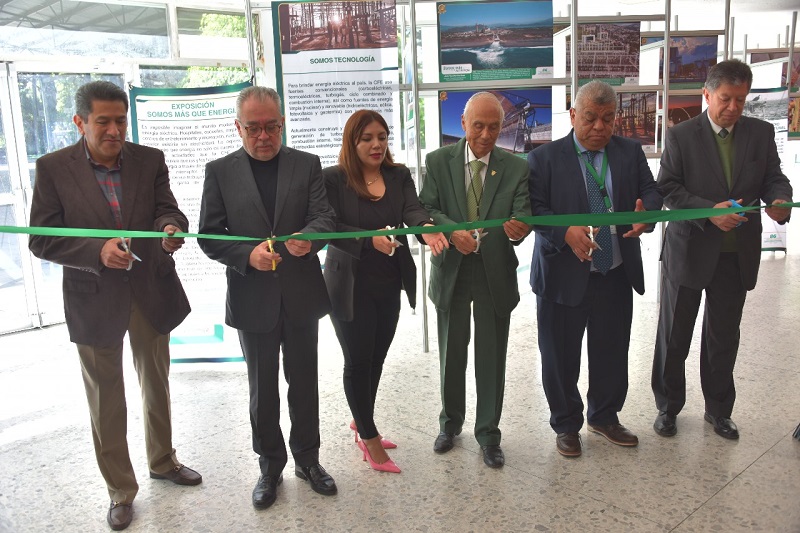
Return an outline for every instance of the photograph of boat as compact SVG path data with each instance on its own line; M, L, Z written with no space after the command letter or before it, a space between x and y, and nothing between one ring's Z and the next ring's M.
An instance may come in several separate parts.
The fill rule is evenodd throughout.
M553 54L553 29L552 2L548 0L527 0L514 2L437 3L440 52L440 81L466 81L516 79L552 76Z

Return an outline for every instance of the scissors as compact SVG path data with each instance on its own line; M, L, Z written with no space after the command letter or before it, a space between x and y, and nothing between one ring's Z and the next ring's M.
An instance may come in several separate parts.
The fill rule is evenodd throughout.
M388 235L387 237L389 238L391 243L394 244L396 241L396 236L394 235ZM388 254L390 257L394 255L395 251L395 247L393 245L391 253ZM395 227L387 225L384 229L389 230L395 229ZM398 242L397 244L398 246L402 246L402 242Z
M743 206L733 199L728 199L731 203L731 207L740 207L738 208L745 207ZM756 205L756 204L759 200L758 198L746 205L749 207L750 206ZM738 215L743 216L745 215L745 212L739 212ZM737 227L741 226L743 222L739 222L736 226Z
M128 243L125 238L120 238L121 242L121 246L123 250L133 258L131 259L141 262L141 258L131 251L130 247ZM133 261L129 261L129 264L126 270L131 270Z
M487 236L488 233L486 231L482 231L476 228L477 229L474 229L472 234L476 241L476 247L474 251L474 253L479 253L479 251L481 243L481 239Z
M270 238L267 241L268 248L270 252L274 254L274 249L273 242ZM277 262L274 258L272 261L272 271L276 271Z
M593 226L588 226L589 230L588 236L591 242L594 246L590 247L589 252L588 250L587 256L591 257L594 249L602 250L602 249L597 243L596 245L595 238L593 229Z

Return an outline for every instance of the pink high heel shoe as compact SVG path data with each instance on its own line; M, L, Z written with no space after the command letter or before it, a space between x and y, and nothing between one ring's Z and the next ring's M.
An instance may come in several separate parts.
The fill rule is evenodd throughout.
M358 441L357 445L363 453L363 460L368 462L370 468L376 471L379 471L391 473L401 473L400 468L394 463L392 459L388 459L383 463L376 463L372 458L366 445L363 441Z
M393 449L397 448L397 444L388 439L381 438L381 444L384 449ZM359 441L359 437L357 428L354 422L355 421L351 421L349 428L354 432L354 440L357 444Z

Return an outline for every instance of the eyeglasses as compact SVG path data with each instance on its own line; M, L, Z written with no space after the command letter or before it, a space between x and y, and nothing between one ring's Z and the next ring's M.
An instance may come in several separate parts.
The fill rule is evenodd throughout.
M248 137L255 138L259 137L263 130L269 135L275 135L279 133L283 127L283 124L279 123L271 123L264 126L256 125L246 126L242 126L246 133Z

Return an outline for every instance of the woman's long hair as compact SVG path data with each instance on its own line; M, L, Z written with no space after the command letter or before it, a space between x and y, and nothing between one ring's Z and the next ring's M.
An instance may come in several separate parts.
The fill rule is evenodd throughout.
M379 198L370 193L364 180L363 165L357 154L356 147L366 127L373 122L378 122L389 135L389 129L387 123L379 113L371 110L362 109L355 112L347 121L344 127L342 138L342 145L339 156L338 165L347 178L347 184L359 197L374 200ZM394 163L388 147L381 167L395 167L400 165Z

